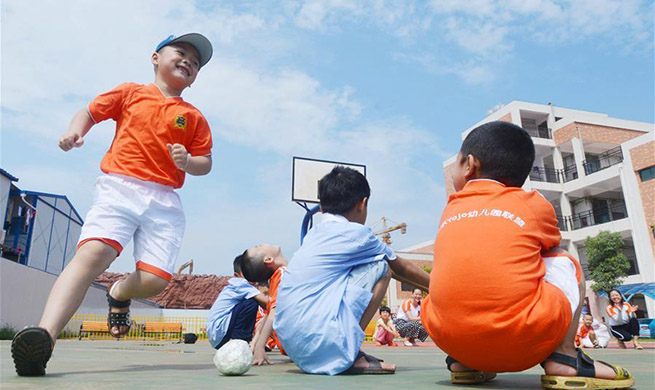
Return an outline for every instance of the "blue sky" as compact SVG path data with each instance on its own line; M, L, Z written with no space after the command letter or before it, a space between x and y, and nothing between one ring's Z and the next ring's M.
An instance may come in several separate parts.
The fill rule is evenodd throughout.
M342 0L197 2L163 1L38 1L38 8L31 2L8 0L2 2L1 91L1 166L19 179L20 188L66 194L83 216L88 211L101 157L112 141L114 123L105 122L91 129L83 148L64 154L55 145L74 114L96 95L126 81L149 83L154 79L149 59L155 45L168 35L196 31L205 34L214 44L214 57L183 96L207 116L215 136L214 167L209 176L188 178L181 194L187 216L187 231L178 263L194 258L196 273L229 274L233 257L247 247L262 242L280 243L288 257L297 249L302 210L290 201L292 156L298 156L366 164L372 191L369 225L383 216L408 224L407 235L393 235L396 250L432 239L446 199L441 161L458 151L462 131L483 118L492 107L518 100L607 113L613 117L653 123L654 117L653 4L647 1L576 0L438 1L348 1ZM109 270L124 272L134 270L130 246Z

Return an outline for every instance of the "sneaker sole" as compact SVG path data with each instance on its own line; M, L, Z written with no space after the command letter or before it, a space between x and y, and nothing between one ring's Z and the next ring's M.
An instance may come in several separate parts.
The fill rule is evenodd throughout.
M20 376L44 376L46 365L52 354L53 347L53 343L46 329L33 327L24 329L17 333L12 342L11 348L11 352L17 374Z

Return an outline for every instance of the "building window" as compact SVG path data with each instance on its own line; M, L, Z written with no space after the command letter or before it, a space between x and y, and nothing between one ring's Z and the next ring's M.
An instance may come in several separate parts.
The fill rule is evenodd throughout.
M655 179L655 166L651 166L651 167L640 170L639 173L642 182L644 182L650 180Z

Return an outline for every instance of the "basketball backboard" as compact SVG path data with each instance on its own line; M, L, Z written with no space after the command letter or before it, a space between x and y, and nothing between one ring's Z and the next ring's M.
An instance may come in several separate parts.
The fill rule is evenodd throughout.
M292 201L304 203L319 203L318 194L318 181L331 171L336 166L342 166L354 169L366 176L366 166L358 164L313 159L298 157L293 157L292 186Z

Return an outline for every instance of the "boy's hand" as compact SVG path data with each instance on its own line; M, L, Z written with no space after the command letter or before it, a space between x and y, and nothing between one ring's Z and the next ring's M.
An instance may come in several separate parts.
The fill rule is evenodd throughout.
M261 365L268 364L272 364L268 358L264 349L256 348L254 352L254 357L253 362L252 364L256 366Z
M69 131L60 138L58 142L59 147L64 151L68 151L76 147L80 147L84 144L84 140L82 136L78 133Z
M177 168L184 171L188 166L190 158L191 157L184 146L184 145L176 143L177 144L167 144L167 146L169 153L173 160Z

